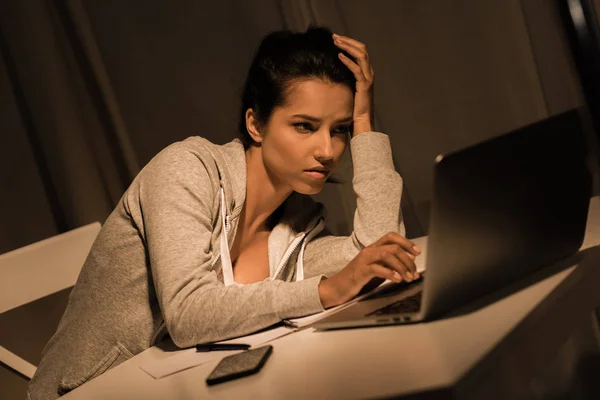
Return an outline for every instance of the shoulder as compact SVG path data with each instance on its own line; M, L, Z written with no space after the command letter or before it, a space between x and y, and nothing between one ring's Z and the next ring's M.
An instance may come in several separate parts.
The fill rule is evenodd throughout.
M215 158L214 153L217 146L206 139L198 136L194 136L178 142L173 143L165 148L152 158L142 171L145 173L156 170L179 170L183 171L188 168L197 168L203 166L208 170L212 169L215 162Z
M243 146L235 140L224 145L217 145L200 136L193 136L184 140L173 143L158 153L142 170L138 176L142 181L157 179L170 181L175 180L184 180L196 181L201 177L208 178L218 184L220 175L227 164L228 153L235 151L243 153Z
M226 146L217 145L204 138L197 136L193 136L181 141L173 143L162 150L148 162L136 177L128 190L128 195L142 195L149 192L154 193L168 193L178 189L188 190L199 195L213 195L217 192L220 182L220 164L224 163L221 148Z

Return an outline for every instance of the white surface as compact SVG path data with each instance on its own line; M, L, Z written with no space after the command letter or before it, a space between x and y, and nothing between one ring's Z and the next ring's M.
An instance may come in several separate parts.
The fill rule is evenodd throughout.
M195 348L191 348L177 351L172 355L164 359L150 361L141 365L139 367L155 379L159 379L205 363L214 360L218 360L230 355L241 352L242 351L223 351L197 352Z
M224 357L230 355L240 352L241 351L222 351L198 352L193 348L175 351L174 354L165 359L155 360L140 365L140 368L156 379L162 378L173 374L205 363L214 360L220 360ZM289 334L293 332L292 328L282 327L277 328L234 339L219 342L219 343L244 344L248 344L252 347L257 347L263 344Z
M581 249L586 249L600 244L600 197L593 197L590 202L587 221L586 230L584 240Z
M156 399L171 398L184 399L211 398L220 399L243 398L289 399L320 398L374 398L404 395L453 386L480 362L525 320L534 325L527 316L540 309L542 301L548 298L562 282L569 279L569 285L561 285L563 298L575 298L580 280L572 280L576 266L572 266L475 311L462 315L433 322L401 326L318 332L309 328L280 338L271 342L274 347L274 353L259 374L212 387L207 387L204 381L216 364L215 360L156 381L138 367L150 361L165 359L169 353L153 347L66 395L64 399ZM600 242L600 199L594 198L592 202L583 249ZM414 240L426 254L426 238ZM551 312L559 305L543 303ZM554 318L546 317L546 321L561 323ZM425 256L416 259L424 266Z
M1 346L0 347L0 361L9 367L30 379L32 378L37 368L33 365Z
M100 223L96 222L70 231L0 255L0 313L7 311L74 285L81 269L100 228ZM31 379L37 367L0 346L0 362L5 364Z
M0 313L4 312L59 291L74 285L81 269L101 226L99 222L90 224L70 231L0 255Z

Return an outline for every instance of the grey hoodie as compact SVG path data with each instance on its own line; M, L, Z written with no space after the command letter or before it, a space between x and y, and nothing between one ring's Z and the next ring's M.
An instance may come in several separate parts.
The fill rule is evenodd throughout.
M307 196L294 193L284 202L281 217L268 238L268 252L271 277L264 281L241 286L227 284L228 247L224 253L222 243L232 244L246 194L246 167L244 147L238 139L220 147L200 137L192 137L169 146L154 157L135 179L105 222L82 269L57 330L44 349L41 363L29 386L28 395L33 399L52 399L75 388L155 344L167 332L177 346L182 347L244 335L286 319L323 311L318 292L318 285L323 276L331 276L340 270L364 248L391 230L405 235L400 205L403 181L394 169L388 135L369 131L353 138L350 143L354 172L353 186L357 199L353 233L347 237L333 237L324 228L324 208Z

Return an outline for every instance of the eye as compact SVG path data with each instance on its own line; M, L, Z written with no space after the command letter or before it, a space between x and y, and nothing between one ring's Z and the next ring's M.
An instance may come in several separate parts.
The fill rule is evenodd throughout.
M303 122L299 122L301 123L294 123L293 125L298 132L303 133L307 133L314 132L314 127L309 123Z
M350 132L351 126L352 125L345 125L337 127L331 131L334 134L346 134Z

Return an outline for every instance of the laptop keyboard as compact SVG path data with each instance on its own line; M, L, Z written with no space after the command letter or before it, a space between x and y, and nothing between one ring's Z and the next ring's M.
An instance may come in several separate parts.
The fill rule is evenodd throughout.
M364 316L368 316L377 315L375 316L394 314L411 313L415 313L420 310L422 295L422 290L412 295L403 299L389 304L370 313Z

